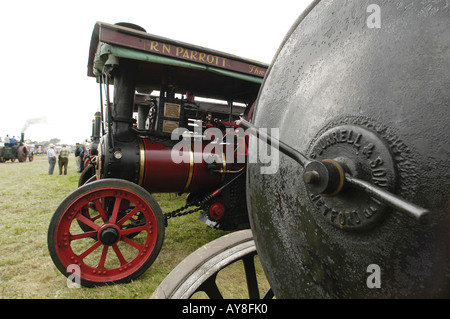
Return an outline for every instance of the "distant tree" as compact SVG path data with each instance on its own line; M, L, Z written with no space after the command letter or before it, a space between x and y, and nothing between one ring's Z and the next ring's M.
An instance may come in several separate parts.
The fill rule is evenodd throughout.
M60 143L61 140L57 138L54 138L50 139L49 143L52 144L56 145Z
M41 144L43 143L39 143L38 141L36 141L29 139L25 139L25 143L29 145L36 144Z

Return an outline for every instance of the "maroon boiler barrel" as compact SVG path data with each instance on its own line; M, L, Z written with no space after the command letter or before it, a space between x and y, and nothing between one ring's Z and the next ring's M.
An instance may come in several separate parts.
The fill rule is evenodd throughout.
M139 184L150 192L193 192L212 188L218 186L225 178L225 173L212 173L203 159L204 157L203 150L206 145L205 143L201 143L201 150L195 150L194 145L189 145L188 151L180 155L184 160L180 163L174 162L172 158L172 149L160 143L153 143L147 138L141 139L141 152L140 156L141 162ZM217 170L222 169L226 164L225 153L213 156L217 159Z

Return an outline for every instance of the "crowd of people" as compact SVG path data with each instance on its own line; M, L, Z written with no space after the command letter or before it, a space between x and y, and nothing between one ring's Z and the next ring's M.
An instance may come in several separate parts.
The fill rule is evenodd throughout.
M53 175L56 164L58 162L59 171L59 175L67 175L67 170L69 162L70 150L66 144L62 145L62 147L58 155L55 149L55 144L50 144L48 149L47 154L49 165L48 174ZM88 151L85 145L77 143L76 142L75 153L77 172L81 173L84 169L84 162L88 155Z

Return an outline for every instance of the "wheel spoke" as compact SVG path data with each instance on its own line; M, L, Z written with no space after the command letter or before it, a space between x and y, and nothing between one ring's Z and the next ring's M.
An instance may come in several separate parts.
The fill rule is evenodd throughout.
M121 240L135 248L139 250L140 252L141 250L144 246L129 238L125 236L124 235L121 239Z
M269 299L273 299L274 297L274 293L271 287L270 286L263 296L262 299L266 300Z
M70 237L70 241L77 240L90 237L96 237L97 235L97 231L88 231L83 233L72 235L71 233Z
M105 222L109 221L104 210L99 200L100 199L98 199L94 201L95 206L99 214L103 220Z
M216 279L217 273L216 273L205 281L197 290L198 291L202 291L206 293L210 299L224 299L216 283Z
M135 207L134 209L118 221L117 224L119 226L123 224L125 222L130 219L137 213L141 210L140 209L139 207Z
M80 253L79 258L83 259L91 253L101 245L101 243L102 242L98 241L96 242L90 247L81 254Z
M254 260L254 255L250 255L243 258L242 258L244 265L245 273L247 281L247 285L250 299L260 299L259 291L256 274L256 270Z
M112 245L112 247L117 256L119 260L121 265L125 265L127 262L121 252L117 244L113 244L115 245Z
M117 218L121 203L122 199L123 198L116 197L115 200L115 202L112 214L110 220L111 223L116 223Z
M104 269L105 261L106 261L106 257L108 252L109 246L104 245L103 249L99 263L97 267L98 268Z
M102 217L98 214L98 215L91 217L90 218L91 220L95 222L97 220Z
M76 217L79 221L97 231L100 229L100 226L90 219L80 213L78 213Z
M138 233L136 232L146 231L148 230L148 226L146 225L142 225L144 226L133 227L126 229L122 230L121 233L122 236L125 236L132 233Z

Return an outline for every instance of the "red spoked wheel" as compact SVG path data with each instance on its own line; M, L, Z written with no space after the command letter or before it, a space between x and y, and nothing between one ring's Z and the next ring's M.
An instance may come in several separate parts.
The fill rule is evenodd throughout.
M108 284L125 283L137 278L150 267L158 255L163 243L165 230L163 214L155 199L142 187L127 181L115 179L103 179L82 186L66 197L56 210L51 220L48 233L48 247L52 260L61 273L67 276L77 276L77 272L73 273L74 265L78 270L81 285L88 287Z

